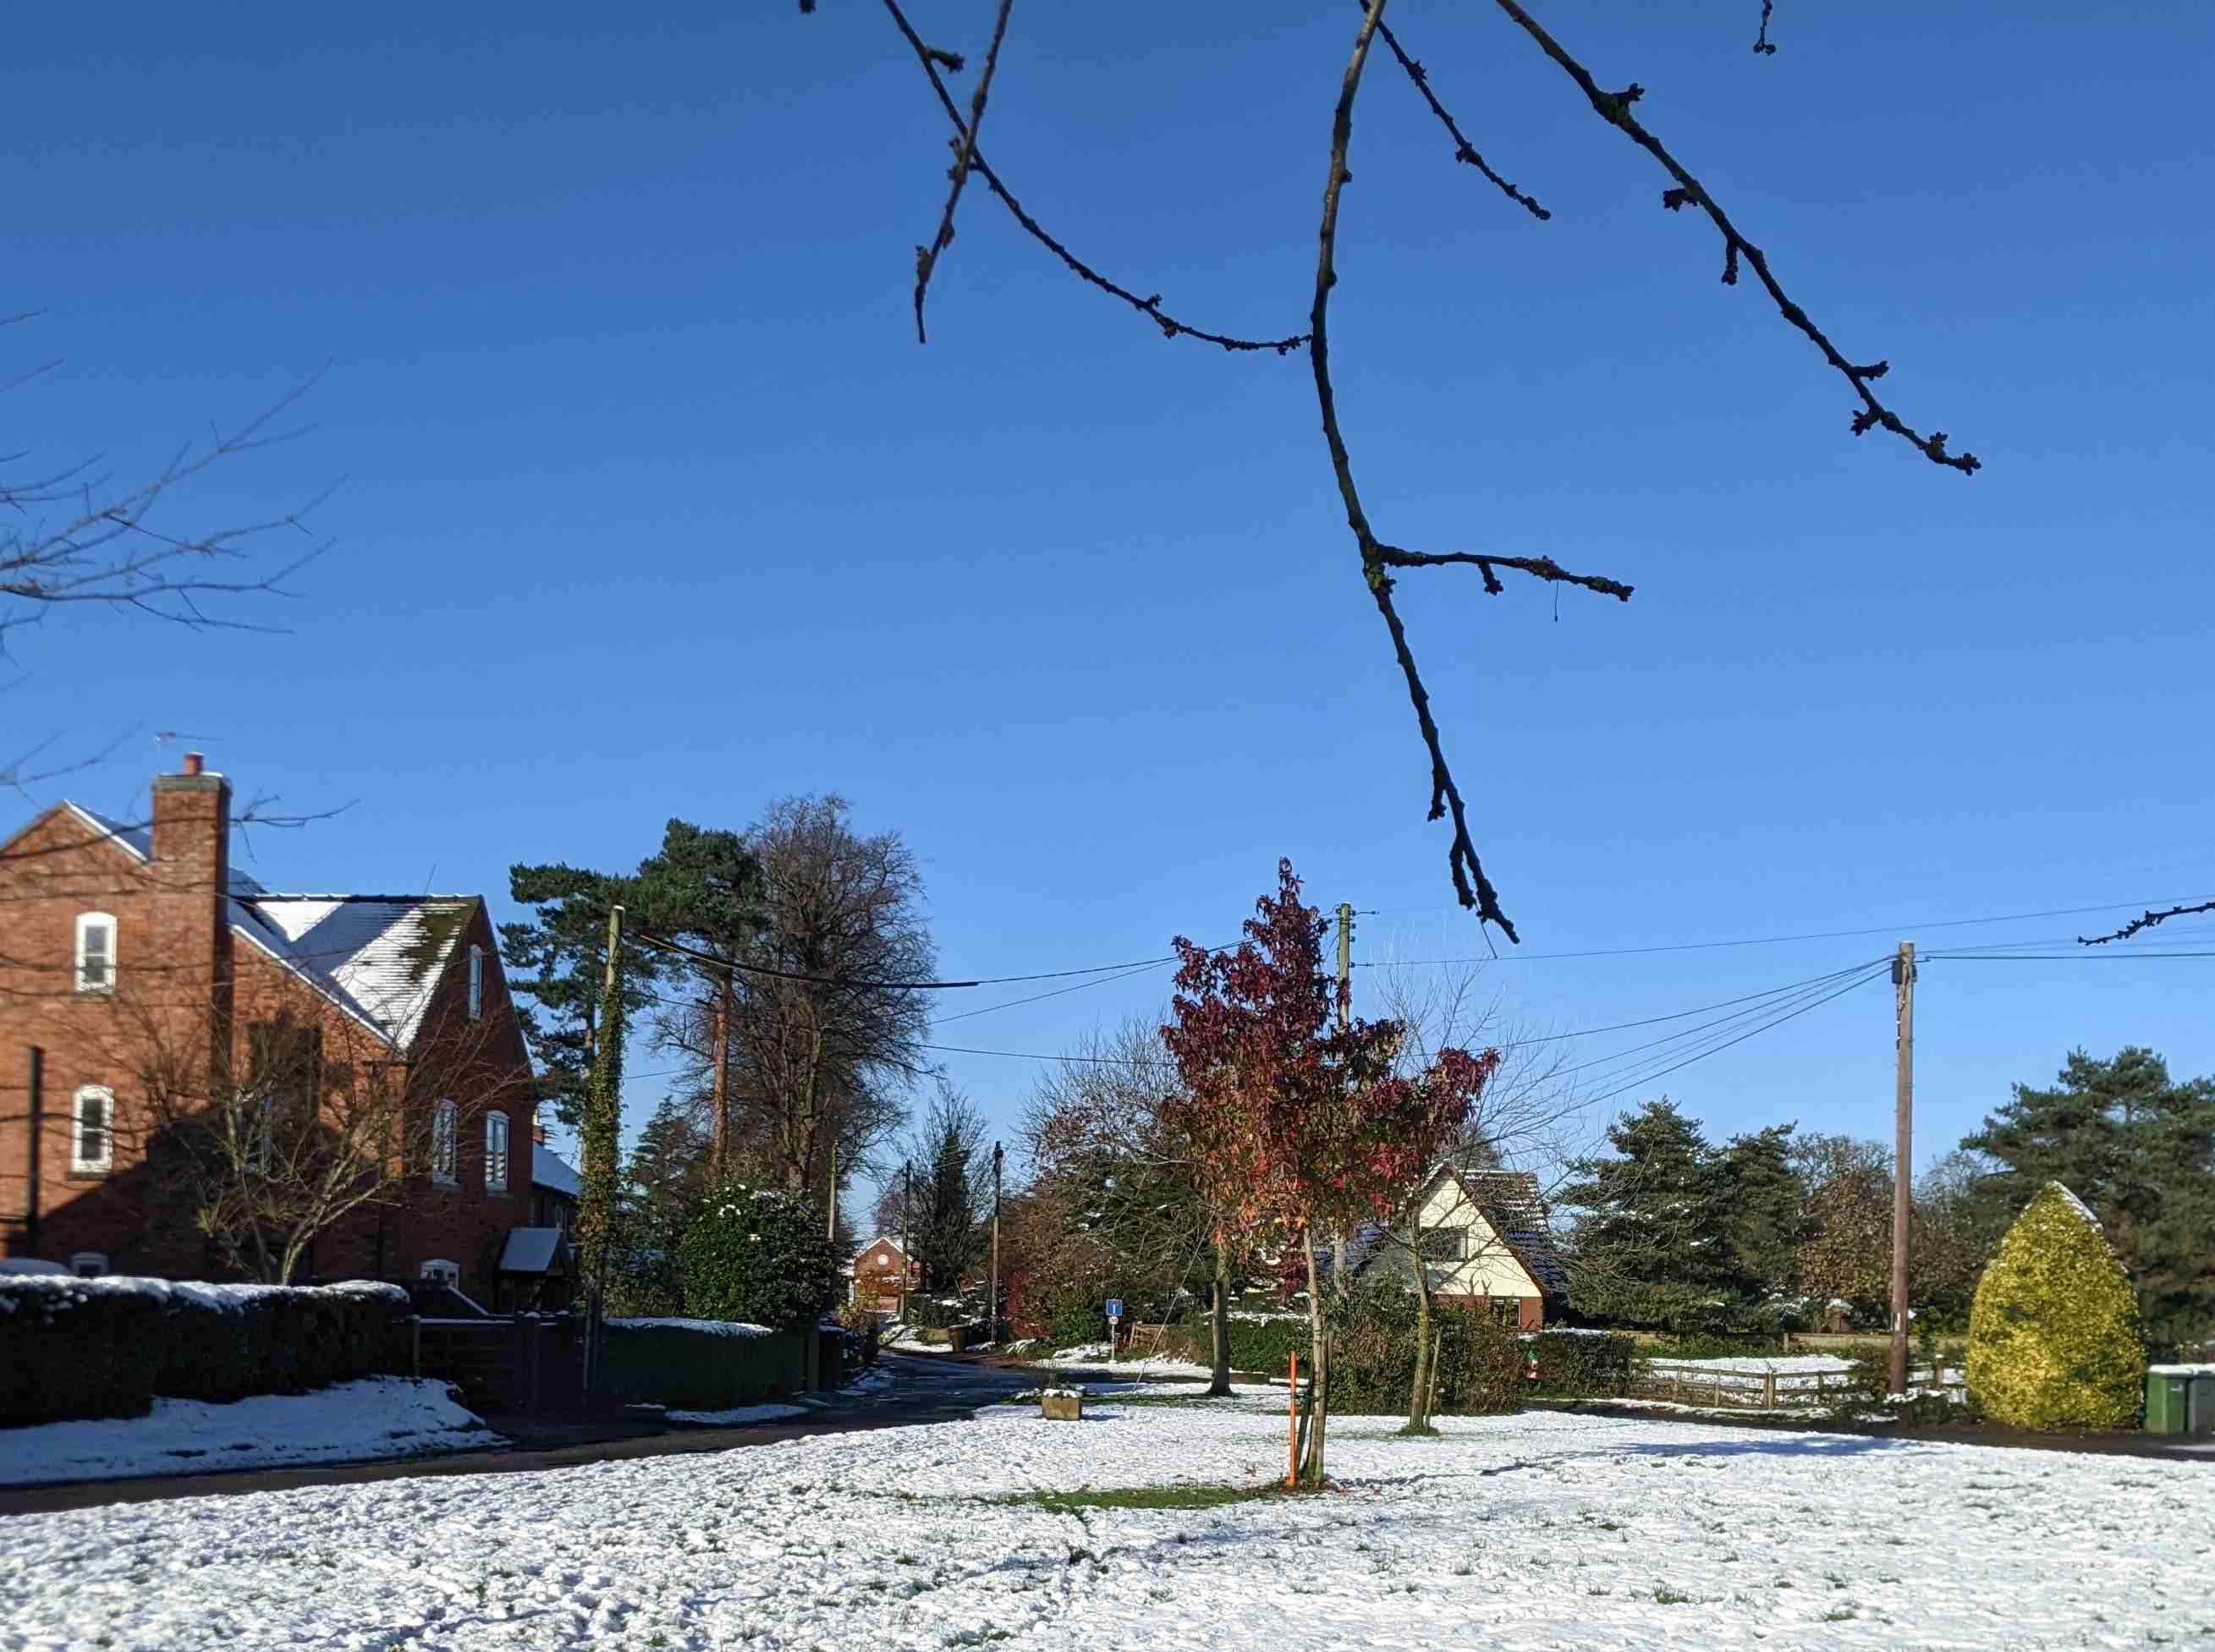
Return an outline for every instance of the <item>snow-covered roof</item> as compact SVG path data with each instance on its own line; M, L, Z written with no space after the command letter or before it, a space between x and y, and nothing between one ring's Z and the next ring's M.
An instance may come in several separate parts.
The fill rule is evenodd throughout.
M545 1145L534 1145L532 1154L532 1178L534 1184L574 1197L581 1196L581 1180L579 1172Z
M562 1248L563 1231L555 1227L518 1227L507 1233L498 1270L507 1273L527 1273L542 1274L550 1270Z
M276 893L233 866L227 879L233 930L304 977L346 1010L403 1049L414 1041L433 993L476 904L476 896ZM65 805L95 830L144 862L151 858L151 828L124 824L74 803Z

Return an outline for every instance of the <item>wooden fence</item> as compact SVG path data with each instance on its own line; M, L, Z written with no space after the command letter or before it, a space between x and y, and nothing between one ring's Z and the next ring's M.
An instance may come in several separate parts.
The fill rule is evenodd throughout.
M1710 1365L1651 1361L1645 1363L1643 1377L1635 1379L1629 1392L1637 1397L1726 1408L1774 1410L1807 1409L1823 1406L1856 1390L1858 1379L1851 1371L1758 1371L1721 1369ZM1966 1391L1966 1381L1926 1367L1909 1371L1910 1387L1920 1391L1942 1393Z

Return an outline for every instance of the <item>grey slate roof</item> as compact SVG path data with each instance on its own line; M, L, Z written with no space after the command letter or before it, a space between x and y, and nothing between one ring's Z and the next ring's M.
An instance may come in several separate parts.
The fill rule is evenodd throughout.
M1415 1197L1426 1198L1442 1176L1456 1177L1470 1202L1476 1207L1544 1294L1566 1300L1568 1296L1568 1277L1549 1222L1536 1173L1500 1170L1463 1171L1443 1165L1422 1183ZM1389 1269L1395 1276L1410 1276L1413 1264L1404 1245L1384 1244L1384 1229L1371 1225L1347 1240L1348 1276L1358 1278L1372 1268ZM1318 1252L1318 1275L1327 1273L1323 1253Z
M476 904L476 897L456 896L295 895L275 893L234 866L228 876L232 930L299 975L349 1013L403 1049L413 1042L432 994ZM144 862L151 859L151 827L126 825L71 802L65 805L91 828Z

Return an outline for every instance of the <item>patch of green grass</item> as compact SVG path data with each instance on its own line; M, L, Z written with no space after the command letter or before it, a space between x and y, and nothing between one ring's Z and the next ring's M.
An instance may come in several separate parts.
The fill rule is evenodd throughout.
M989 1501L1032 1504L1052 1512L1066 1513L1098 1508L1200 1510L1284 1496L1284 1489L1274 1482L1256 1485L1193 1484L1123 1489L1060 1491L1039 1490Z
M1666 1586L1657 1586L1651 1597L1656 1604L1666 1606L1692 1603L1694 1597L1672 1590Z
M1848 1607L1836 1610L1825 1613L1821 1621L1829 1622L1841 1622L1853 1620L1856 1615L1855 1609Z

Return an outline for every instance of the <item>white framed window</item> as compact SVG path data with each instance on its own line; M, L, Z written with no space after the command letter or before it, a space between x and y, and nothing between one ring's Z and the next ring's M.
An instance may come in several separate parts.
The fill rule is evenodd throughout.
M434 1104L432 1122L431 1176L433 1182L453 1186L457 1182L457 1111L451 1100L439 1099Z
M486 1115L486 1148L485 1168L486 1189L488 1193L506 1193L509 1178L509 1120L505 1113L494 1111Z
M71 1166L72 1173L84 1175L105 1174L113 1166L114 1092L104 1086L84 1086L76 1091L72 1104L71 1152Z
M469 948L468 964L468 1015L472 1021L481 1018L483 1002L484 958L482 947L473 945Z
M434 1258L426 1260L420 1264L420 1277L426 1282L457 1288L461 1275L459 1266L451 1260Z
M115 951L117 925L114 916L100 911L79 914L75 926L75 989L81 994L106 994L114 991L116 963Z
M70 1259L70 1271L79 1277L97 1277L108 1273L109 1259L106 1252L82 1251L72 1254Z

